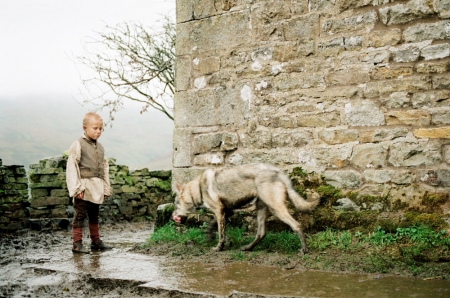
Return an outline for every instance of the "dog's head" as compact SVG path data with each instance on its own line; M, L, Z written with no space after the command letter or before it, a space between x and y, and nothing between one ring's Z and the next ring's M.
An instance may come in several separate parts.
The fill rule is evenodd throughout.
M175 208L172 215L172 219L177 223L185 224L188 214L195 212L197 206L195 202L196 198L195 194L197 189L198 192L198 186L193 188L194 180L185 185L181 185L175 181L173 185L173 189L176 194L175 202Z

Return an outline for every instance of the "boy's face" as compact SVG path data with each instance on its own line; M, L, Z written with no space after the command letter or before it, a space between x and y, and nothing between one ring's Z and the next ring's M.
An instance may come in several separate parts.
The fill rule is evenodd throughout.
M103 129L103 123L102 119L98 118L90 118L87 122L87 124L83 126L83 130L85 131L86 136L94 140L96 140L101 136Z

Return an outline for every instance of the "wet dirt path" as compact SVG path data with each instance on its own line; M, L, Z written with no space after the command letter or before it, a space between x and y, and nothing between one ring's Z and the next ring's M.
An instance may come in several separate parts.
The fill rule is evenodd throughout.
M345 274L294 270L283 270L279 268L251 265L245 263L207 264L185 261L180 263L170 259L145 255L133 252L132 248L138 243L143 242L149 235L152 228L148 225L126 225L111 228L103 232L105 242L116 246L112 251L94 252L88 255L73 254L70 249L70 234L66 232L40 233L29 236L23 249L19 241L2 243L0 259L0 297L184 297L414 297L450 297L450 282L442 280L423 280L411 278L377 275Z

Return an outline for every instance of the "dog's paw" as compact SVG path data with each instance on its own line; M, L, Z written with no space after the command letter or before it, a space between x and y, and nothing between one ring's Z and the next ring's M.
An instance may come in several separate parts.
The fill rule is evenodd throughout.
M239 249L242 251L251 251L253 247L254 246L247 245L245 246L243 246Z
M300 248L298 252L300 253L298 254L302 256L306 254L307 254L309 250L306 248Z
M222 250L222 248L218 246L211 248L211 251L214 252L218 252Z

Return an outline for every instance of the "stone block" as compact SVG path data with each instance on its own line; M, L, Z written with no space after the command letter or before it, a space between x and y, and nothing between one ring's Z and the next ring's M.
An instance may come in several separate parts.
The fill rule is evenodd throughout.
M340 37L332 40L324 41L318 43L318 53L322 55L327 57L332 56L336 56L340 53L345 50L344 38Z
M348 85L361 84L370 81L369 73L369 69L362 67L349 68L342 71L336 72L331 72L326 78L327 86L338 85Z
M422 57L426 60L433 60L445 58L450 56L450 44L446 43L441 44L431 45L430 45L423 48L420 53L421 57Z
M410 94L407 92L393 92L395 93L391 93L388 97L384 97L380 98L380 101L382 105L390 109L402 108L410 106L411 102Z
M383 113L379 109L375 103L369 100L365 100L363 101L358 101L350 102L345 105L345 111L346 121L348 125L353 126L377 126L385 124L385 118Z
M56 207L51 210L51 217L54 218L61 218L68 217L66 210L66 206L64 205L60 206L54 206Z
M30 194L32 199L34 199L48 196L49 194L49 190L47 189L31 189Z
M30 218L50 218L51 216L51 210L49 209L30 209Z
M50 191L50 196L55 197L69 197L69 193L67 189L53 189L51 190Z
M360 173L356 171L350 170L343 171L324 171L324 178L327 183L335 187L343 189L356 189L360 187L362 182L362 177Z
M176 51L177 55L183 55L190 54L193 50L203 52L213 50L218 50L226 48L236 48L240 45L251 39L251 31L248 26L248 17L246 13L242 12L237 12L230 14L224 14L187 23L177 23Z
M173 165L175 168L182 167L189 167L191 159L191 130L185 129L176 128L174 132L173 139Z
M219 149L222 142L222 137L223 137L222 133L215 133L211 134L202 134L194 136L192 147L193 154L205 153L210 151L213 150L217 150Z
M29 186L31 189L42 188L65 188L66 186L65 182L61 181L46 181L48 182L34 183L29 185Z
M241 127L246 124L246 119L250 118L253 106L252 105L253 92L250 86L239 83L230 88L225 88L221 87L216 89L214 93L215 98L219 99L217 114L215 117L218 125Z
M450 144L445 144L447 145L443 145L443 158L449 165L450 163Z
M431 117L429 112L424 110L397 110L395 111L390 111L386 112L385 117L386 115L386 121L387 125L403 125L420 126L424 126L429 125L431 121Z
M120 213L123 215L132 215L133 213L133 208L130 206L119 206L118 208Z
M218 57L207 57L203 58L195 58L193 61L193 69L198 72L205 75L211 74L220 70L220 58Z
M183 91L188 90L191 86L190 79L192 75L192 64L190 56L178 56L175 62L176 64L175 85L176 91Z
M290 41L307 40L314 39L319 36L319 15L314 13L309 15L297 17L291 19L286 22L283 27L284 36L286 41Z
M450 107L443 107L441 108L436 108L430 109L431 117L431 124L438 125L449 125L450 123Z
M415 129L413 132L414 136L418 138L437 138L450 139L450 126L446 126L448 127L429 128L425 128Z
M446 18L450 18L450 2L447 0L433 0L433 7L435 12L439 13L439 16L444 19Z
M214 15L215 15L217 10L215 6L215 2L210 0L198 0L196 1L192 1L193 9L193 13L194 19L201 19L210 17Z
M310 114L300 114L295 116L296 127L326 127L339 126L341 123L340 114L337 112L328 112L330 113Z
M427 74L434 73L445 73L449 71L449 62L445 61L441 61L443 62L425 62L417 63L415 66L415 71L419 73L429 73Z
M260 129L260 130L253 131L246 134L241 134L240 138L242 142L243 147L246 148L255 148L259 149L266 148L271 148L272 146L272 135L270 131L268 130L264 130Z
M381 142L393 140L397 138L404 137L408 136L409 130L405 127L395 127L391 128L381 128L367 129L359 130L359 141L363 143L368 143Z
M49 196L51 197L44 197L30 200L30 205L33 209L34 208L59 205L68 205L70 201L70 197L53 197Z
M388 151L385 145L379 144L373 144L369 143L365 144L356 145L353 150L352 155L350 158L350 162L354 167L362 169L369 168L385 168L387 164L387 159Z
M154 177L166 179L170 178L172 174L171 171L172 170L160 170L158 171L149 171L149 176Z
M421 91L430 90L432 87L432 82L430 76L426 75L419 76L414 76L400 77L396 79L369 82L362 86L364 95L367 98L377 97L389 94L393 92L399 92L404 91L414 93ZM446 79L441 79L443 85L446 81ZM441 84L440 82L436 84Z
M323 171L328 168L342 168L348 165L352 152L356 142L352 142L354 143L350 143L335 145L328 145L306 146L299 149L296 153L298 157L297 163L307 172L318 172Z
M403 33L403 38L405 42L416 42L428 40L440 40L446 38L446 31L445 27L447 22L441 21L433 23L427 23L411 26L405 29Z
M418 171L418 175L421 182L432 186L449 187L450 187L450 168L445 168L443 169L422 169Z
M432 85L433 89L444 89L449 90L450 88L450 74L446 73L447 74L443 74L432 76Z
M393 46L397 44L401 41L402 37L402 33L401 29L397 28L393 28L395 29L383 30L378 30L376 31L372 30L369 34L367 42L368 47L376 47L374 48L389 46Z
M335 8L335 1L325 0L311 0L309 1L308 2L309 6L309 10L312 12L333 11Z
M123 185L121 188L124 194L125 193L137 193L137 194L145 192L145 187L135 186Z
M344 19L331 19L324 22L321 27L323 32L331 35L344 32L347 33L349 32L362 30L367 32L373 29L375 25L378 20L378 14L374 11L369 11L362 14L358 14L343 18Z
M413 73L414 66L410 65L396 65L394 66L390 66L388 67L384 66L373 68L370 73L370 79L375 80L381 80L394 78L406 75L412 75Z
M388 160L390 164L396 167L407 167L430 166L436 165L442 161L440 145L434 142L398 142L390 145L390 152Z
M296 148L306 146L312 138L312 132L305 130L295 130L286 132L284 131L279 131L273 132L272 137L272 144L273 148L286 147L294 147Z
M220 150L225 151L229 151L234 150L238 148L238 143L239 139L237 133L229 132L224 132L222 135L222 139L220 147Z
M217 121L216 110L216 103L217 101L213 91L205 89L203 90L184 92L179 92L175 94L175 100L174 115L175 127L179 128L183 128L201 126L208 126L215 125Z
M129 200L140 199L141 197L141 195L135 192L124 192L121 196L121 203L117 205L124 205L122 206L128 205L127 202Z
M450 90L434 90L429 92L422 92L414 93L411 100L413 108L429 107L450 106Z
M194 158L194 165L199 166L211 166L224 165L225 155L223 152L212 152L212 153L196 155Z
M391 182L392 178L396 173L394 170L365 170L363 173L364 180L369 183L377 183L382 184L386 183Z
M176 22L179 23L184 23L192 20L193 18L193 2L190 1L178 0L176 2Z
M391 51L393 60L395 62L413 62L418 61L422 49L430 45L431 44L431 40L427 41L426 41L414 43L403 44L399 46L395 47L390 47L389 50Z
M386 25L390 25L403 24L411 21L417 19L425 17L430 15L434 13L433 9L429 4L430 1L424 0L410 0L408 2L386 7L380 8L379 11L381 21Z
M320 139L324 141L328 144L332 145L345 143L358 141L359 137L359 135L358 130L352 129L346 129L334 128L332 129L327 129L319 131L318 135Z

